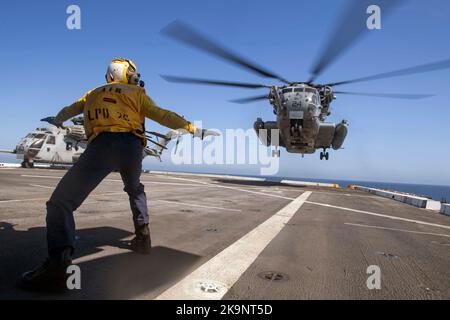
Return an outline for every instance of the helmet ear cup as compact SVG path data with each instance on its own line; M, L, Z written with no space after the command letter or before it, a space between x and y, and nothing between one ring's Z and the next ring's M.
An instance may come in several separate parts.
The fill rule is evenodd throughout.
M138 73L133 73L129 78L129 84L135 85L139 85L140 81L140 74Z
M114 81L114 77L112 73L108 72L109 73L105 74L105 79L107 83L110 83Z

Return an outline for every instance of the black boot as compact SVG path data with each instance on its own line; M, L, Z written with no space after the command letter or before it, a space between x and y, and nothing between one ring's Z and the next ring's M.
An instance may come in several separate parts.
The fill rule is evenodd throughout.
M148 229L148 224L147 224L137 227L136 228L135 234L136 234L135 238L132 239L130 244L131 246L131 250L132 250L137 253L144 254L149 254L151 250L151 241L149 227Z
M68 266L72 264L71 257L73 249L70 247L66 247L51 253L43 265L36 269L31 271L25 272L22 276L19 282L19 287L25 290L34 291L62 291L68 288L66 283L68 276L66 272Z

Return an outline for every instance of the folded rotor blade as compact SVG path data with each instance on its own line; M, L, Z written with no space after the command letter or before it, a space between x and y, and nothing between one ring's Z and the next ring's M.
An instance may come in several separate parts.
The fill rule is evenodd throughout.
M386 93L361 93L357 92L337 91L333 91L333 93L338 94L354 95L361 96L375 97L388 98L401 99L416 100L428 98L433 96L435 95L427 94L408 94Z
M221 45L209 39L205 36L196 31L186 23L176 20L164 28L161 33L171 38L198 49L237 65L258 74L258 75L279 80L285 83L289 83L289 81L274 73L232 52Z
M42 119L39 119L41 120L39 121L46 122L53 125L54 123L55 118L54 116L50 116Z
M267 100L268 99L268 95L266 94L267 95L262 95L250 97L238 99L230 100L230 102L241 104L250 103L263 100Z
M272 86L267 85L238 82L225 81L215 80L202 79L183 77L164 75L160 76L167 81L172 82L178 83L201 84L210 85L227 86L245 88L253 89L260 88L269 88Z
M406 68L394 71L358 78L351 80L342 81L326 84L330 86L335 86L353 83L368 81L376 80L395 77L409 75L413 74L417 74L446 69L450 68L450 59L446 59L448 60L443 60L427 64Z
M162 134L157 132L151 131L144 131L147 133L151 135L153 135L160 138L164 139L168 139L167 135Z
M340 17L336 27L331 30L333 30L324 46L322 48L321 53L310 71L311 75L309 82L313 82L319 75L341 55L347 50L351 48L363 35L368 33L367 20L369 16L367 13L367 8L375 2L381 9L383 21L390 12L404 0L380 0L376 1L370 0L351 0L346 8Z
M159 143L154 140L149 136L146 135L147 140L156 145L157 146L161 147L161 148L166 150L167 148L167 147Z
M177 152L178 147L180 140L180 136L177 136L176 143L174 151L175 155Z

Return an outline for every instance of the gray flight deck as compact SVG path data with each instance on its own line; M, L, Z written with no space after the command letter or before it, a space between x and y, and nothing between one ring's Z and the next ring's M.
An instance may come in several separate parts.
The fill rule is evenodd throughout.
M23 292L14 286L21 273L41 263L46 254L45 239L45 204L64 170L0 168L0 299L202 299L216 298L227 299L450 299L450 217L356 190L319 187L297 187L268 182L218 177L153 173L141 176L147 190L153 245L152 255L144 256L130 252L127 247L133 231L128 201L118 174L114 172L96 189L76 212L77 232L75 264L81 268L81 290L72 290L61 295ZM381 289L368 290L367 284L367 268L372 265L378 266L381 273Z

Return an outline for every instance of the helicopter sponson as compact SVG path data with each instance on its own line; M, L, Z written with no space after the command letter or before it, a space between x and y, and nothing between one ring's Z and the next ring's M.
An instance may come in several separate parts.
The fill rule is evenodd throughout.
M285 147L290 152L297 153L310 154L314 153L317 149L326 149L331 147L335 150L341 149L348 132L348 123L344 120L340 123L337 124L333 123L318 123L317 127L318 129L316 139L313 144L308 144L300 142L296 145L292 145L288 148L284 142L285 141L281 136L281 131L280 131L276 121L268 121L264 122L260 117L254 123L254 129L262 144L266 146ZM316 128L308 131L312 133L316 132ZM278 134L278 139L272 136L274 134ZM263 131L260 129L266 129Z

